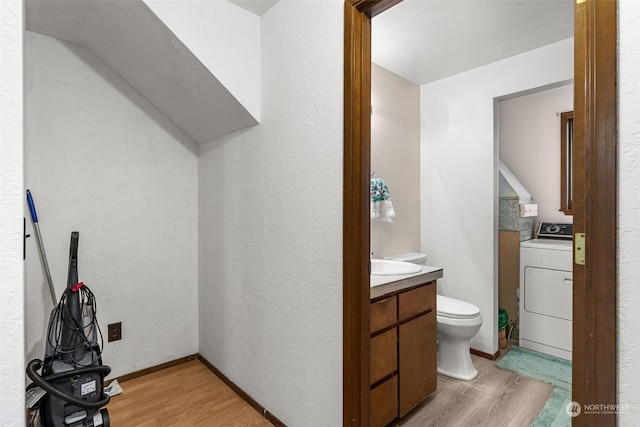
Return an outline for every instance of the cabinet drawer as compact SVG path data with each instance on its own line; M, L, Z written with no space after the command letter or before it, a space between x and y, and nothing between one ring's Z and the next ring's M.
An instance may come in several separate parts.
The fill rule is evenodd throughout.
M426 285L400 294L398 303L399 309L399 320L401 321L419 313L425 312L430 309L436 312L436 289L435 282L431 282Z
M370 391L370 427L383 427L387 425L397 417L398 411L398 376L396 375Z
M372 334L394 324L397 318L397 297L395 296L370 304L370 333Z
M397 328L392 329L370 339L370 384L373 384L381 379L397 370Z

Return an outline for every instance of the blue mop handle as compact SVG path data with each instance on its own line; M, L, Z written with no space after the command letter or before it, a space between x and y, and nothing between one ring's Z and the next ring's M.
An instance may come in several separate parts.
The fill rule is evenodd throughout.
M38 220L35 206L30 190L27 190L26 192L28 205L30 210L31 216L33 223L38 223Z
M41 257L43 267L47 281L50 291L54 308L57 304L55 291L49 267L39 227L37 215L34 202L31 194L29 190L26 190L27 196L27 200L33 223L36 239Z

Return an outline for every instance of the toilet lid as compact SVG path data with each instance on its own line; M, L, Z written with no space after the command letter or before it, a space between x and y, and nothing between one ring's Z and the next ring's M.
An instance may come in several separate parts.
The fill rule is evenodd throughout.
M454 318L469 318L476 317L480 312L478 307L470 303L452 298L446 297L441 295L437 295L437 315Z

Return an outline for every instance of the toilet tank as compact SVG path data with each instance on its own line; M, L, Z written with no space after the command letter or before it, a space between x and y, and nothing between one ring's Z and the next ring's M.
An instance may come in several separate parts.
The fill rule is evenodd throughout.
M395 255L384 257L384 259L400 261L409 262L416 264L425 265L428 257L424 254L412 252Z

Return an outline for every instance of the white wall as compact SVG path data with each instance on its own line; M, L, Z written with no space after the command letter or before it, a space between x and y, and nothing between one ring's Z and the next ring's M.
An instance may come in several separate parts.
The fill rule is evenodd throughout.
M22 1L1 0L0 5L0 362L0 426L25 426L24 395L25 380L24 345L24 281L22 255L23 214L24 210L23 173L23 34L24 29Z
M261 118L260 103L260 17L229 2L220 0L210 1L187 1L143 0L147 5L237 99L259 123Z
M638 330L640 323L640 280L638 273L638 260L640 256L640 170L640 122L637 115L640 110L640 25L640 3L635 0L619 0L618 4L619 36L619 62L618 81L619 93L619 188L618 269L619 290L618 299L618 379L619 403L627 407L619 414L618 423L622 426L638 426L640 418L640 354L640 334Z
M47 255L58 299L66 285L70 231L79 231L79 278L91 288L97 299L99 324L105 334L109 323L122 321L122 340L104 344L103 362L112 367L112 378L198 352L197 285L197 145L86 48L34 33L26 32L26 149L25 168L26 186L34 196ZM40 263L35 238L27 241L26 321L27 358L43 358L46 324L52 303Z
M261 201L237 197L232 193L240 187L254 195L256 186L252 186L262 167L268 167L270 171L266 178L275 178L276 172L272 163L289 166L281 175L297 166L291 162L305 158L302 167L311 168L314 173L324 169L320 176L332 175L329 189L341 198L341 180L332 176L339 176L342 172L331 169L341 167L341 112L326 112L332 117L321 116L319 125L327 132L320 136L305 130L309 116L299 117L294 109L287 110L291 118L277 117L282 109L273 107L279 105L278 95L271 90L267 90L269 101L269 122L275 117L278 122L230 138L238 144L220 141L221 147L213 145L205 149L214 153L203 153L200 179L214 184L208 186L201 200L200 212L211 216L212 221L205 220L201 230L207 233L206 245L201 246L204 259L213 265L200 271L207 278L202 287L203 296L210 302L218 298L230 298L233 304L227 307L227 312L214 317L201 318L204 335L213 334L217 328L222 326L225 330L218 335L236 342L233 352L215 348L212 336L203 339L202 351L212 354L216 351L222 353L217 360L225 360L225 366L232 363L234 357L244 358L242 351L252 351L246 358L255 357L241 367L234 367L233 377L240 377L243 369L251 370L242 383L251 383L253 389L260 389L260 401L265 402L268 395L269 402L278 402L278 410L270 409L290 425L297 425L290 421L304 419L304 414L309 413L309 417L323 425L339 425L341 410L341 332L340 267L341 236L333 228L339 229L340 225L334 223L340 220L341 200L327 199L330 205L322 206L329 216L328 221L322 220L322 224L334 224L326 229L329 234L320 246L321 233L310 226L311 230L303 230L302 237L307 237L307 233L313 233L313 246L307 241L292 238L291 234L300 231L299 219L295 219L295 229L291 232L282 225L282 221L274 213L266 212L275 223L261 235L253 236L250 229L243 230L242 227L257 227L252 222L257 219L264 225L270 225L262 219L265 214ZM23 306L19 301L23 294L21 251L22 218L24 214L21 162L22 154L22 53L22 20L21 1L2 0L0 4L0 53L1 57L0 78L0 127L1 131L0 146L0 189L2 197L2 208L0 212L0 314L0 357L3 362L0 368L0 423L4 426L24 426L22 394L25 362L22 351L23 345L22 322ZM640 245L639 220L636 213L640 207L640 171L636 166L639 155L637 150L640 145L637 113L640 109L640 87L638 80L640 65L640 28L636 24L640 16L640 4L634 0L619 0L620 65L619 69L620 105L620 144L619 245L620 254L619 275L619 390L620 403L629 405L627 412L620 415L618 420L621 425L636 425L640 415L640 386L637 381L640 368L639 340L640 336L634 326L640 323L637 307L640 303L640 285L637 275L637 262ZM307 34L315 29L325 37L330 36L330 43L314 44L320 52L324 52L317 67L328 67L335 62L335 57L342 58L341 45L341 6L334 4L323 6L332 9L326 12L332 21L325 35L323 26L296 30L296 34ZM326 91L322 91L315 86L314 79L308 82L298 82L294 87L286 87L296 92L306 94L301 105L306 106L300 115L308 111L306 101L320 102L313 97L322 95L326 104L339 109L342 104L341 75L332 67L330 76L324 77L320 83L326 85ZM310 260L302 267L289 268L296 282L293 287L288 280L275 279L276 267L270 266L265 281L255 273L249 273L239 267L241 262L246 263L247 256L240 253L244 243L261 264L278 261L282 266L291 262L286 259L303 252ZM287 71L285 77L295 74L295 70L289 70L286 65L292 58L283 58L280 65L271 55L277 54L280 48L274 45L277 40L274 27L288 16L289 6L280 5L280 9L270 20L269 30L264 33L272 39L270 46L270 69L268 83L280 91L284 91L284 84L273 75L279 70ZM249 288L253 286L266 286L256 292L261 298L272 292L284 301L277 302L271 297L266 302L240 298L235 286ZM289 201L289 206L301 195L288 187L311 183L298 180L290 183L278 174L277 184L289 191L277 192L277 196ZM225 198L228 205L236 204L224 210L214 211L222 201L215 201L215 186L223 184L225 179L235 184L218 196ZM202 169L217 163L223 168L225 159L235 159L243 172L249 172L248 177L243 177L241 172L233 172L227 163L225 171L207 171ZM456 232L455 238L461 241L464 234L478 233L479 223L468 219L462 223L463 230ZM235 221L235 228L225 240L216 242L212 237L223 238L225 230L221 217L226 217L226 222ZM298 146L294 142L299 142L298 133L308 137L314 143L312 147L304 146L304 153L297 153ZM224 256L224 245L233 249L228 266L210 255ZM272 211L276 210L283 215L294 215L277 204L278 200L264 206ZM252 276L243 282L241 278L226 279L222 285L222 279L214 275L231 274ZM287 316L293 312L301 318L296 321L301 325L289 324L284 320L285 314L279 311L286 311ZM296 49L313 44L314 37L309 36L310 40L296 40ZM295 205L305 213L319 215L317 211L299 203ZM269 148L279 150L265 163L257 156L261 154L270 156ZM318 163L306 157L311 151L322 152ZM308 66L312 60L304 48L300 54ZM88 249L87 236L83 233L81 237L81 250ZM284 366L294 360L292 367L293 373L283 374ZM423 250L433 247L432 257L437 247L423 239ZM282 256L295 239L295 244L289 257ZM455 271L455 267L445 270L446 282ZM270 327L256 327L256 323L268 320ZM450 198L442 198L443 209L451 211L447 204ZM298 303L303 301L303 307L288 307L288 302ZM283 235L286 239L281 244L273 234ZM477 247L482 242L482 238L475 237L472 241ZM249 337L256 340L243 343L244 347L237 342ZM293 395L290 406L286 406L287 393ZM308 342L310 334L316 334L310 338L320 338L319 342ZM314 201L307 192L303 192L306 201ZM254 151L267 141L268 146L254 153ZM85 269L90 265L81 264L81 274L85 274ZM288 95L285 104L290 108L292 101ZM316 78L322 75L314 71L308 73ZM318 287L318 292L312 292L308 285ZM273 192L260 197L273 199ZM314 363L321 375L309 366ZM41 206L41 214L47 216L55 214L50 212L45 214ZM242 215L243 225L234 215ZM311 282L301 283L302 275ZM284 147L279 147L278 141L282 137ZM290 332L295 332L291 337L281 336ZM205 307L213 309L215 305L207 303ZM243 320L244 316L254 316L251 320ZM53 251L51 239L46 244ZM237 321L235 331L230 322ZM246 309L247 303L253 303L250 310ZM270 330L275 323L280 329ZM296 25L295 22L289 22L286 27ZM437 111L431 111L431 116L437 116ZM490 121L492 115L483 113ZM292 127L288 121L298 123ZM302 270L308 268L309 276ZM292 154L281 152L288 149ZM322 404L314 406L311 401ZM281 40L284 47L290 46ZM252 249L258 242L260 247ZM305 244L301 251L295 251ZM244 207L253 211L243 211ZM483 246L479 249L491 250ZM99 304L105 304L104 300L100 300ZM276 248L275 255L270 251ZM328 171L319 166L328 167ZM300 16L307 16L300 11ZM38 195L38 200L45 196ZM320 137L322 144L317 143ZM267 192L264 187L260 191ZM423 228L423 236L427 230ZM305 84L310 87L300 87ZM302 363L296 357L301 357ZM273 390L273 396L268 390ZM458 215L463 216L459 210Z
M396 215L393 223L378 221L371 221L371 250L375 252L376 258L408 252L416 252L420 249L420 87L373 63L372 70L371 162L371 169L376 172L375 177L384 179L387 184Z
M422 252L428 255L430 264L444 267L444 278L438 282L439 293L471 302L481 309L484 322L479 333L472 340L472 348L492 354L498 349L497 322L498 299L497 284L497 169L498 153L494 138L494 100L499 97L567 80L573 78L573 40L569 39L561 42L422 86L421 91L422 128L421 137L421 238Z
M343 109L343 1L280 1L262 17L262 125L201 146L199 170L200 188L200 353L258 402L289 426L334 426L342 424L342 279Z
M561 134L559 113L573 110L573 84L501 101L498 104L499 114L499 149L500 157L518 178L538 205L538 221L564 223L572 223L573 217L560 211L561 162L560 142Z

